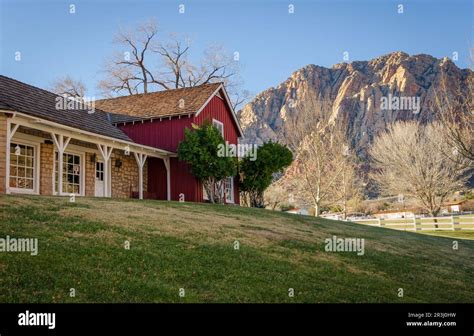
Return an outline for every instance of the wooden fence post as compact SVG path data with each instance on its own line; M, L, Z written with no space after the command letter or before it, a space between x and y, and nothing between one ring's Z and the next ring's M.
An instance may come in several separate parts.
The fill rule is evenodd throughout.
M414 225L415 231L421 231L423 230L422 225L422 223L421 218L416 218L415 216L414 221Z
M455 225L456 223L454 215L451 216L452 231L455 231Z

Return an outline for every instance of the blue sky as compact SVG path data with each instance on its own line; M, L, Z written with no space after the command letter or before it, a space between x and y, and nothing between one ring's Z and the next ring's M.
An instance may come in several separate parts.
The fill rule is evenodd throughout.
M118 48L111 42L119 26L133 26L153 17L159 23L162 37L171 31L189 35L193 41L193 55L199 57L203 49L212 44L221 44L230 52L239 51L245 88L255 93L276 85L290 76L294 71L310 63L329 67L343 61L343 52L349 52L350 61L370 59L399 49L410 54L426 53L438 57L451 56L455 51L459 53L458 67L469 67L468 48L472 46L473 20L473 2L468 0L431 1L427 0L398 1L380 0L363 1L255 0L251 1L183 0L174 1L144 0L129 1L109 0L60 0L50 1L0 0L0 73L46 89L56 78L68 74L85 82L91 95L99 96L96 85L102 76L100 70L105 58ZM69 14L69 3L76 4L76 14ZM404 4L404 14L397 14L397 4ZM22 59L18 63L14 57L16 51L21 51ZM295 14L288 14L288 4L294 4ZM185 14L179 14L178 5L185 4Z

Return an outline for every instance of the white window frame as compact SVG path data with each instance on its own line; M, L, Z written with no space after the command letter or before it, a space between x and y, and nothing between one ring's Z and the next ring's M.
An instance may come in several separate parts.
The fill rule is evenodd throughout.
M81 171L80 180L80 193L74 195L79 196L85 196L85 173L86 175L85 166L85 152L78 151L74 150L66 150L63 154L75 155L80 157L80 167ZM53 195L59 195L59 191L55 191L56 179L55 181L56 173L56 153L60 154L55 147L54 149L53 154L53 166L52 183ZM63 191L63 192L60 196L68 196L71 194Z
M102 175L102 180L99 180L103 182L105 181L104 178L105 174L104 169L104 164L103 160L96 160L95 165L95 181L97 178L97 174L99 171ZM102 170L97 170L97 166L98 164L102 164Z
M225 199L226 203L234 203L234 178L232 177L227 177L226 180L229 181L230 179L230 186L231 186L230 190L231 190L229 194L225 192L227 190L226 185L226 181L224 181L224 186ZM227 197L231 196L230 197L230 198Z
M209 200L207 193L205 189L204 184L202 186L203 196L203 200Z
M221 122L215 119L212 120L212 125L217 128L220 132L223 138L224 138L224 124Z
M225 193L226 188L225 181L224 182L223 189L221 189L225 194L225 202L229 204L233 204L235 203L234 196L234 178L232 177L227 177L226 180L229 180L230 178L231 184L230 182L231 187L231 191L230 194ZM205 189L203 184L202 191L203 189L203 200L209 200Z
M33 189L27 189L12 187L10 185L10 181L11 173L9 174L7 183L9 187L8 190L13 193L24 194L30 194L39 195L40 169L40 147L38 142L23 139L14 137L10 142L10 145L15 144L27 146L34 148L34 154ZM11 153L9 147L9 155ZM9 162L10 167L12 162Z

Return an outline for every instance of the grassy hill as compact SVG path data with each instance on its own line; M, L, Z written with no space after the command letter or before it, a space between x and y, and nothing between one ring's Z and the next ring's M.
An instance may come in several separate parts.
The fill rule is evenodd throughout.
M216 205L150 201L77 198L75 203L69 203L67 198L22 196L0 196L0 237L39 238L39 252L36 257L26 253L0 252L0 302L474 302L474 241L459 239L459 250L452 250L453 238L438 237L261 210ZM350 252L326 252L324 240L334 235L341 238L365 238L365 253L362 257ZM185 297L178 296L180 287L185 289ZM295 296L289 297L288 288L294 288ZM76 297L69 297L71 287L75 289ZM403 288L404 296L398 297L398 288ZM234 241L240 242L240 249L234 249ZM130 242L130 249L124 249L125 240Z

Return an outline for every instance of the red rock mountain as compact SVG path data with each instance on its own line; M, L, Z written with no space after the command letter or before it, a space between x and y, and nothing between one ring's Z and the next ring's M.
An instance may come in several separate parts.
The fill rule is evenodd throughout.
M466 87L468 78L474 76L473 71L459 68L448 58L439 59L423 54L411 56L402 52L395 52L372 60L337 64L331 68L309 65L293 73L287 80L276 87L268 89L260 93L240 111L239 117L246 136L245 142L254 143L270 140L281 140L285 137L284 128L285 121L303 109L312 109L314 100L325 100L331 103L331 117L338 121L344 121L347 128L347 133L354 147L363 155L374 136L390 123L400 120L418 119L424 121L434 120L437 112L431 107L437 92L442 92L442 78L445 78L446 85L451 94ZM410 110L398 108L385 109L381 103L383 97L418 97L420 104L419 114Z

